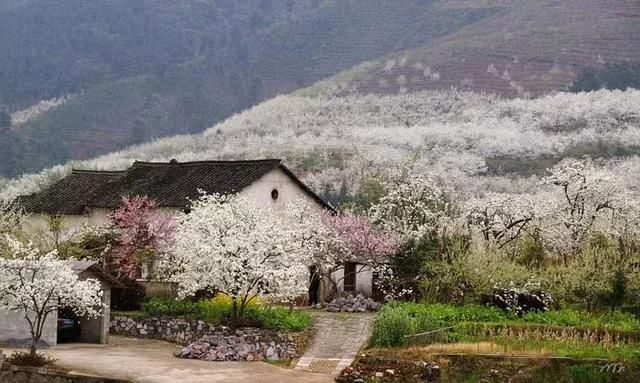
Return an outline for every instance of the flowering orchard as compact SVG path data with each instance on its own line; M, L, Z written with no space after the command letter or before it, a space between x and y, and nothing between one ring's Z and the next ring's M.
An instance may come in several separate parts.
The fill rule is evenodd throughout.
M464 198L487 189L496 192L520 193L534 186L545 169L561 158L586 154L607 159L605 166L615 173L630 175L624 180L638 189L640 176L640 160L634 156L640 143L640 90L604 91L551 95L533 99L503 99L496 96L464 92L425 92L401 95L330 97L279 96L224 121L197 135L169 137L90 160L55 167L11 181L0 191L0 199L29 194L63 177L73 167L107 170L125 169L135 160L167 160L191 161L205 158L244 159L274 157L283 158L290 168L305 171L304 181L315 190L332 196L344 189L349 196L357 191L357 180L370 169L384 169L400 165L411 159L423 174L428 173L447 179L460 194L455 198ZM629 153L617 158L615 153Z
M30 351L31 355L35 357L37 344L41 337L46 322L50 315L62 307L71 309L79 316L95 317L100 313L102 290L98 281L92 279L80 280L71 267L71 262L58 259L55 252L42 254L30 244L26 245L9 236L7 240L10 251L9 258L0 257L0 308L21 312L29 325L32 339Z

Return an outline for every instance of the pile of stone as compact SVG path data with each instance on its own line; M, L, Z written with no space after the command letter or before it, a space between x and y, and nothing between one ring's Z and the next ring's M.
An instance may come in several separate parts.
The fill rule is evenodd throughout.
M247 328L232 330L227 328L205 336L197 341L192 343L175 353L176 357L187 359L194 359L210 361L250 361L292 359L296 357L295 343L290 336L275 331Z
M362 312L377 311L381 307L380 303L376 302L372 299L366 297L361 294L355 295L357 296L349 295L346 297L338 297L328 304L325 309L331 312Z

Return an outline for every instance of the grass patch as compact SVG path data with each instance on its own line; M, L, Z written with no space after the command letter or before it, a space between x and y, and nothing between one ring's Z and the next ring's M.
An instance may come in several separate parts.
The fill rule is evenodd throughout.
M223 295L218 295L213 299L194 302L193 301L156 298L142 304L142 316L165 317L182 317L201 320L214 324L231 325L232 304L230 298ZM297 310L291 311L287 308L281 307L269 307L258 300L254 300L247 306L242 324L244 326L256 327L289 331L303 331L311 326L311 318L307 312Z
M640 349L637 344L604 345L581 341L549 340L520 339L508 337L480 337L462 334L458 336L458 341L467 343L478 342L474 344L491 344L491 347L481 349L481 353L515 355L534 355L564 357L582 359L629 360L640 360ZM469 353L473 353L473 347L469 347Z
M601 344L606 350L610 350L615 346L623 347L616 353L616 357L639 357L637 353L631 352L623 345L640 343L640 321L631 314L619 312L595 314L569 309L545 312L531 313L518 317L495 308L477 305L458 306L438 304L395 303L387 305L376 314L370 345L374 347L399 347L411 344L425 344L443 342L468 341L475 342L488 340L513 338L524 339L535 347L539 346L535 343L560 339L566 344L577 344L581 342L588 345ZM557 354L569 355L571 347L565 349L553 343L552 351ZM607 352L595 350L597 354L606 356ZM572 356L580 356L580 352L574 350Z
M111 317L118 316L141 317L143 317L147 315L141 310L128 311L118 310L112 310L111 313Z
M470 355L436 355L420 349L411 348L407 349L372 349L359 356L352 367L359 372L365 382L402 382L415 383L429 381L444 383L477 382L496 383L500 382L537 383L577 383L608 382L633 383L640 381L640 366L637 361L614 362L587 360L575 360L537 357L521 358L498 356ZM356 381L341 375L336 381L348 383ZM384 373L388 368L395 371L394 375ZM383 377L376 378L375 374L383 372ZM433 366L438 366L437 371L434 375Z

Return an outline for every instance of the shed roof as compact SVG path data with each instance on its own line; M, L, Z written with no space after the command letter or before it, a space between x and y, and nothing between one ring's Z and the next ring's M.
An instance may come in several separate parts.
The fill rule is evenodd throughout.
M91 261L82 260L80 261L75 261L71 263L71 267L75 273L79 275L84 272L88 272L92 274L98 278L102 281L107 283L113 287L123 288L126 286L121 282L114 276L106 271L102 268L95 262Z

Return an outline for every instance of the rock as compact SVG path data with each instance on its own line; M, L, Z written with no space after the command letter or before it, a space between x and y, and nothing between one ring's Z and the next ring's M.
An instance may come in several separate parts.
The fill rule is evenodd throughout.
M376 372L375 375L376 378L380 378L384 377L384 373L382 372Z
M346 297L339 297L335 299L327 305L325 310L331 312L360 312L377 311L381 305L370 298L368 298L361 294L355 295L357 296L349 295Z
M188 359L198 359L212 361L249 361L266 359L277 360L285 358L293 358L297 356L292 339L279 333L267 330L252 329L244 333L234 333L237 335L228 335L224 336L219 334L205 336L174 354L176 357ZM261 342L255 342L244 334L252 333L251 338L255 337L266 340Z
M276 356L276 353L274 348L272 347L270 347L266 350L265 355L267 359L278 359L274 356Z

